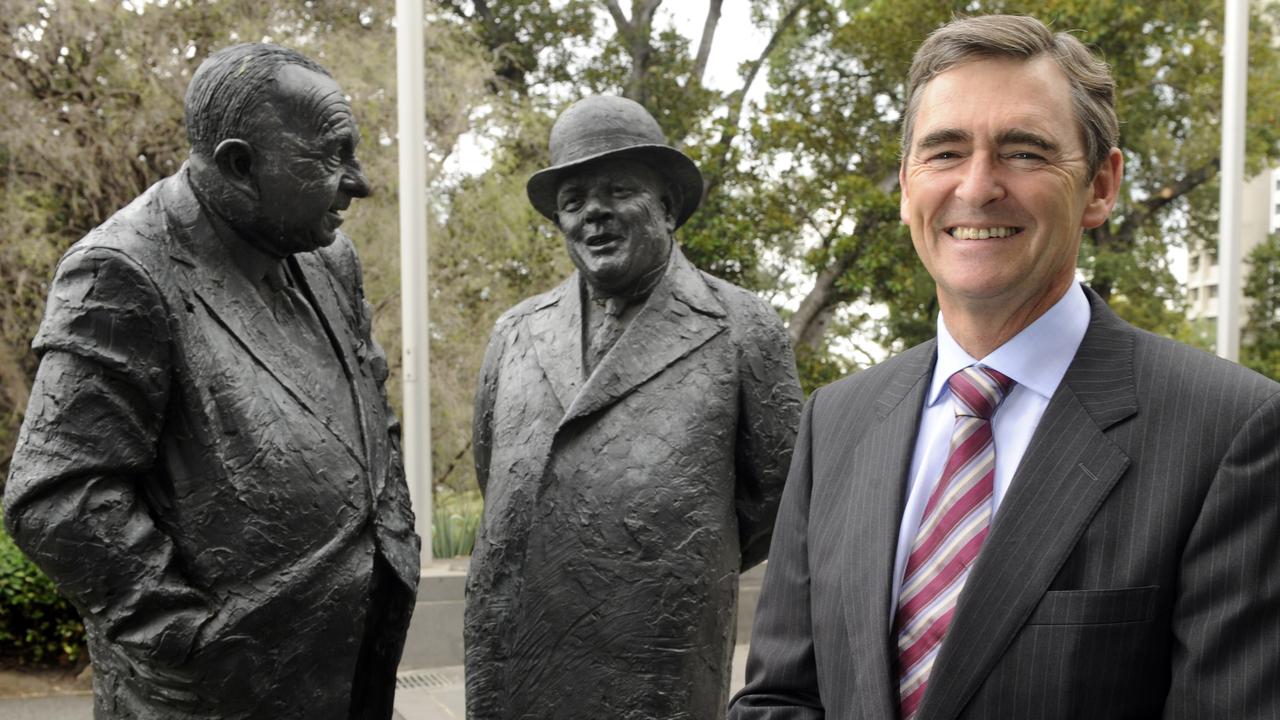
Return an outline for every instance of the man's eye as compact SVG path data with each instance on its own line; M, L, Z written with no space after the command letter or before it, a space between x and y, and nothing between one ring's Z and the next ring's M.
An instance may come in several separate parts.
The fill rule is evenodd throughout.
M575 198L562 201L559 205L559 210L563 212L576 212L582 205L582 201Z
M1018 152L1010 153L1007 157L1012 160L1036 162L1043 161L1044 157L1036 153L1027 151Z
M632 189L625 186L614 186L611 192L614 197L626 197L632 194Z
M928 161L947 161L956 159L960 157L959 153L952 151L939 151L928 157Z

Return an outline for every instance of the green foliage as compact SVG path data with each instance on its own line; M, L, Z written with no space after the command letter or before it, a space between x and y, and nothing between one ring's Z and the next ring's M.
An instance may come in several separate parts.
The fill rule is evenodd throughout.
M76 610L58 594L51 581L33 564L29 561L0 527L0 657L26 664L73 664L85 651L84 628Z
M793 35L769 61L771 89L751 122L752 153L766 171L747 181L755 197L784 196L795 225L778 231L792 236L774 245L802 252L814 282L809 294L829 304L884 303L891 309L888 323L871 319L857 334L878 337L886 347L899 347L932 333L933 304L916 262L898 235L880 230L897 222L885 208L896 204L897 135L910 56L929 31L958 14L1028 13L1073 34L1103 54L1116 76L1126 176L1122 199L1108 224L1086 235L1080 262L1086 280L1110 298L1124 317L1152 331L1183 337L1194 334L1184 319L1183 289L1168 270L1166 256L1169 246L1197 246L1216 236L1216 184L1221 72L1221 6L1186 0L1145 5L1117 0L1059 0L938 3L932 0L897 0L890 2L813 2ZM1254 170L1280 158L1280 123L1276 122L1280 85L1274 3L1255 4L1250 49L1248 158ZM819 339L793 326L793 337Z
M483 509L483 501L478 491L473 489L461 492L441 491L436 493L433 507L432 540L433 557L442 559L469 556L474 546L475 536L481 520Z
M1273 233L1264 242L1253 249L1248 258L1249 271L1243 290L1248 302L1247 318L1242 339L1241 356L1242 364L1274 379L1280 380L1280 233Z
M1194 340L1198 331L1183 320L1182 290L1166 266L1169 246L1202 246L1216 235L1216 184L1221 71L1221 6L1189 0L1142 4L1115 0L750 0L754 22L774 39L764 54L743 64L740 87L721 89L705 86L697 60L698 40L673 31L660 13L654 23L620 23L596 0L437 1L427 3L427 111L430 175L421 197L429 210L433 484L446 493L475 487L470 444L472 393L490 327L505 309L560 282L572 270L555 227L528 206L523 187L530 174L548 163L546 141L551 123L563 106L589 92L631 92L655 114L671 142L695 158L709 181L703 207L677 235L696 265L789 307L802 299L812 312L788 312L806 390L884 354L867 351L851 363L844 355L871 341L892 352L932 336L937 307L932 287L898 218L898 134L906 73L913 51L928 32L957 13L1027 12L1101 50L1116 72L1126 166L1124 196L1108 224L1087 234L1080 259L1083 274L1127 319L1157 332ZM359 150L375 195L352 205L345 228L361 253L376 335L389 353L392 403L399 405L400 328L393 3L389 0L331 0L307 4L236 0L147 3L0 0L0 29L10 41L0 56L0 84L6 92L5 122L0 124L0 189L6 210L0 218L0 474L4 473L36 364L29 350L55 261L68 245L183 161L181 102L190 73L213 47L269 37L317 58L348 92L364 138ZM1255 170L1280 159L1280 47L1275 43L1280 3L1255 1L1250 50L1248 165ZM478 176L457 169L465 137L487 149L493 166ZM737 41L721 28L712 54ZM619 3L633 10L653 1Z

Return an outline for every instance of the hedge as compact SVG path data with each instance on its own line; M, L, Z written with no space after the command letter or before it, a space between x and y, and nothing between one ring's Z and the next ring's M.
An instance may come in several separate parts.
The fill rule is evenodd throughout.
M72 664L85 652L84 628L79 616L71 604L58 594L52 582L21 552L0 527L0 659L21 664Z

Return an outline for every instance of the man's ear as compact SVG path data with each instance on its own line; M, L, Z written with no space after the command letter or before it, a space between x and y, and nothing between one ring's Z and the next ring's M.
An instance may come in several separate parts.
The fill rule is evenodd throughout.
M247 141L233 138L221 141L214 151L214 161L226 183L255 200L259 199L258 185L254 176L256 169L255 164L257 159L253 148Z
M1100 165L1090 185L1090 195L1082 215L1082 228L1089 229L1098 227L1106 221L1117 201L1123 175L1123 154L1118 148L1111 148L1107 156Z
M910 224L909 215L908 200L906 180L906 159L905 155L900 164L899 173L900 207L900 219L903 224Z
M669 233L673 233L676 228L675 206L676 204L677 191L669 185L660 200L664 210L664 215L665 225Z

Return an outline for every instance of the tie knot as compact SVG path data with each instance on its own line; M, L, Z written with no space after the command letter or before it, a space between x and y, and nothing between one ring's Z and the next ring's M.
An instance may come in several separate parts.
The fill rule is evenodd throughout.
M1012 379L991 368L980 365L971 365L952 375L947 382L953 394L955 415L990 419L1014 383Z

